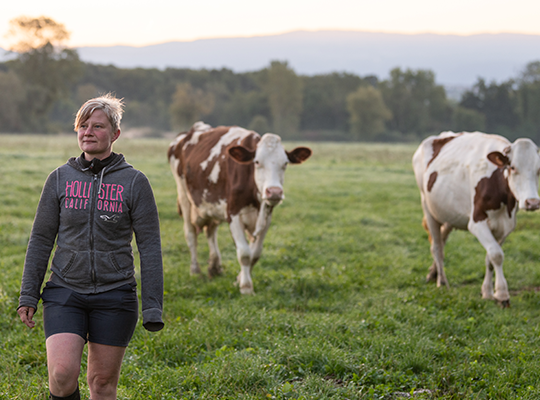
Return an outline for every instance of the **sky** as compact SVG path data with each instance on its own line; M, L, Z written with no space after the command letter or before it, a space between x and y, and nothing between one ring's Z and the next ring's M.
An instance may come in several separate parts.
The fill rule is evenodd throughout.
M71 34L70 40L66 43L69 47L122 45L141 46L176 41L190 41L209 38L262 36L301 30L348 30L412 34L425 33L468 35L482 33L520 33L540 35L540 1L536 0L375 0L274 0L270 1L224 0L97 0L90 2L76 2L72 0L27 0L23 1L5 0L0 17L0 47L7 48L10 42L6 36L10 20L23 15L33 17L44 15L64 25Z

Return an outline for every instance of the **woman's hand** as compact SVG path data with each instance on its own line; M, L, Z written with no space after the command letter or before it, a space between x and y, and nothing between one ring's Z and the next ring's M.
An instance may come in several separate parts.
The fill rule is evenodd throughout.
M26 324L29 328L33 328L35 325L35 321L32 320L35 312L35 309L31 307L25 306L21 306L17 311L20 317L22 322Z

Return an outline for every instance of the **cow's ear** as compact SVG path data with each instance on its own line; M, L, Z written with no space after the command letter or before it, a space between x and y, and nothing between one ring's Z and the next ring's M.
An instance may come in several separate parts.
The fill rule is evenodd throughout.
M286 151L287 156L289 161L294 164L299 164L303 162L309 158L312 154L312 150L310 148L304 147L298 147L296 148L290 152Z
M252 162L255 156L255 151L248 150L248 149L242 146L233 146L228 149L228 152L232 159L237 162L241 164L248 164Z
M500 152L496 151L488 154L487 157L490 161L499 167L504 167L509 165L509 158L505 155Z

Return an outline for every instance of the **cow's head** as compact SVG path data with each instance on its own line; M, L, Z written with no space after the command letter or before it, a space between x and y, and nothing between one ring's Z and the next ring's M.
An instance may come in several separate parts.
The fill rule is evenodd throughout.
M303 162L309 158L312 153L311 149L304 147L298 147L288 153L283 147L280 136L266 132L262 137L254 151L243 146L233 146L228 149L229 154L234 161L244 164L255 163L255 183L263 201L272 206L279 204L284 198L283 190L284 174L288 163L298 164Z
M540 157L538 153L538 148L532 140L528 139L520 138L501 152L492 152L488 154L488 159L499 167L504 168L510 189L519 202L519 208L530 211L540 208L540 199L538 195L538 184L540 173Z

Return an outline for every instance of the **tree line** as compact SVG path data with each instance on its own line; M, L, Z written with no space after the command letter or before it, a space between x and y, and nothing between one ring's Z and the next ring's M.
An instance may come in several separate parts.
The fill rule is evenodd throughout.
M338 72L311 76L298 75L286 61L274 61L259 71L236 73L228 69L196 70L183 68L151 69L136 68L128 69L82 62L75 50L62 45L70 36L64 26L47 17L31 18L21 17L11 21L8 35L16 39L11 49L16 57L0 64L0 132L20 132L53 133L71 131L75 112L85 100L110 91L125 99L126 107L123 129L142 128L151 134L186 130L198 119L213 125L239 125L262 133L272 131L287 139L388 141L416 140L444 130L465 131L477 130L501 134L511 139L524 136L540 141L540 61L530 62L517 77L501 83L487 82L481 78L457 100L449 98L444 87L436 82L435 75L431 70L392 69L387 79Z

